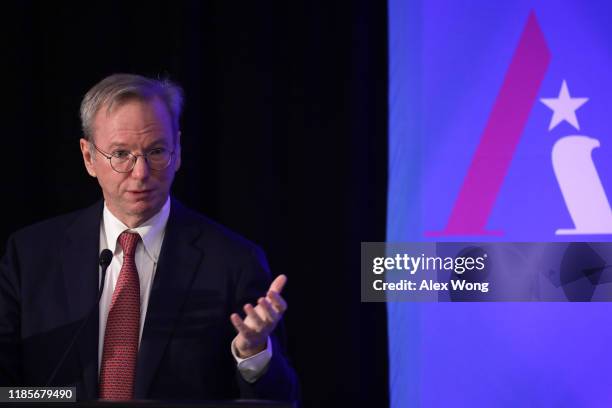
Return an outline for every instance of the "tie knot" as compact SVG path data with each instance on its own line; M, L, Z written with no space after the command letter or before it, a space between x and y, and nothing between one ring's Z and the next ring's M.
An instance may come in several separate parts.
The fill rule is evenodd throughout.
M122 248L124 253L124 257L132 257L134 256L137 244L140 239L140 235L135 233L131 233L126 231L120 234L118 241Z

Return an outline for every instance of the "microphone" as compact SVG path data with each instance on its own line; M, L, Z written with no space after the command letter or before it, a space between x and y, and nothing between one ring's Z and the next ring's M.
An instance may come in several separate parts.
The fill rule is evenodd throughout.
M89 312L87 317L79 327L72 338L62 357L56 366L45 385L46 388L51 384L73 347L79 335L84 327L86 326L94 312L98 310L100 300L103 293L105 283L106 271L112 260L113 254L109 249L105 249L100 253L99 260L99 264L101 268L101 281L97 298L97 300L91 311Z
M96 307L98 306L102 295L105 283L106 271L111 262L113 257L113 253L108 249L104 249L100 254L99 263L101 267L101 280Z

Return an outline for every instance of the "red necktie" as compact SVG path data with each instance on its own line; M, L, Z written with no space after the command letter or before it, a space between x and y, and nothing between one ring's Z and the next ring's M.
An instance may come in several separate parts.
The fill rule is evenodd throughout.
M100 398L115 400L128 400L133 398L140 323L140 284L135 262L135 252L140 236L134 233L124 232L119 236L118 241L123 250L123 262L113 295L106 325L100 375Z

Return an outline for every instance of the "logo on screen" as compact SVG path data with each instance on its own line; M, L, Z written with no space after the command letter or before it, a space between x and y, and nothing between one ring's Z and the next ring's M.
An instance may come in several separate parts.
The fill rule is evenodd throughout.
M612 211L598 172L592 158L592 151L600 146L599 140L586 135L568 135L559 139L552 148L552 166L568 211L574 224L574 228L557 229L555 233L561 235L607 234L612 233ZM549 131L553 129L559 124L565 121L576 129L580 130L576 112L589 99L571 97L566 80L563 81L557 98L543 98L539 100L551 109L553 113L549 127Z
M538 93L551 59L551 54L535 14L531 12L504 78L502 86L496 99L445 228L441 231L426 232L426 236L471 236L502 235L502 231L487 230L486 226L533 107L538 102ZM554 144L551 154L554 173L574 227L559 228L554 232L558 235L612 234L612 211L591 154L601 143L591 136L577 134L562 137ZM552 116L548 131L552 130L563 121L580 130L576 112L589 98L571 96L565 79L556 98L540 98L539 101L552 110Z

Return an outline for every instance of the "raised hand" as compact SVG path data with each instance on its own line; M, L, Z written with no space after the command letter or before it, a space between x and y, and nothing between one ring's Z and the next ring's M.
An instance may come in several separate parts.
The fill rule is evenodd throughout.
M236 312L230 316L230 320L238 332L234 343L240 358L247 358L256 354L262 351L266 348L267 338L274 329L282 317L287 308L287 304L280 294L287 280L286 275L279 275L272 283L265 297L259 298L256 306L247 303L243 308L247 317L243 320Z

